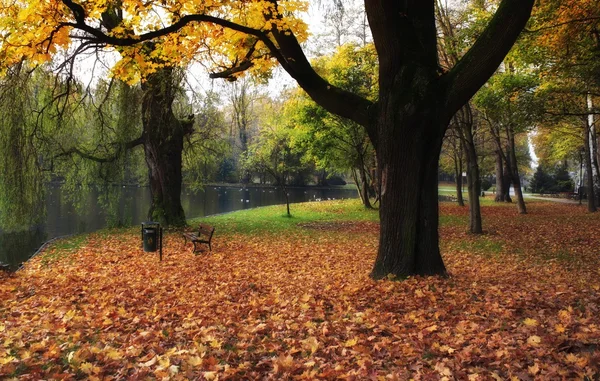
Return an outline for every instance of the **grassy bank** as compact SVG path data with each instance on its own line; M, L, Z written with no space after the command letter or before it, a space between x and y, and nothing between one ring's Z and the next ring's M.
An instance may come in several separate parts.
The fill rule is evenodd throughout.
M441 204L441 244L450 277L410 278L404 282L372 281L368 276L376 254L378 234L377 211L364 211L357 201L336 201L292 205L292 218L286 217L283 206L262 208L201 219L216 226L212 253L194 255L177 232L166 234L163 263L155 254L141 252L138 228L100 232L62 243L30 261L23 270L0 280L0 378L39 379L353 379L415 378L420 379L568 379L590 377L598 370L600 334L599 281L600 216L588 214L578 206L531 202L529 215L516 215L515 205L487 205L483 207L485 235L467 235L467 209L450 204Z

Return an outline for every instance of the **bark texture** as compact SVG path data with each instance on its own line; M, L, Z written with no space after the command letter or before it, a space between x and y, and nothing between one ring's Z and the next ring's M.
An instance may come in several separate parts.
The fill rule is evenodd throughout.
M147 80L142 86L143 91L142 108L143 135L145 158L149 172L149 179L152 201L148 216L150 220L157 221L164 225L181 226L186 224L185 216L181 203L182 175L182 157L184 136L192 131L193 119L181 121L176 118L171 107L174 99L177 86L173 69L165 68L149 76Z

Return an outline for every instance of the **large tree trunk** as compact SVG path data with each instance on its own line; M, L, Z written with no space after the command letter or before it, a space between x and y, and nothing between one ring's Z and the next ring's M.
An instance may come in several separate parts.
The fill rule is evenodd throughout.
M381 175L380 234L380 243L378 253L371 276L376 279L391 276L402 278L413 274L424 275L447 274L440 254L438 242L438 164L443 135L443 130L434 118L435 110L428 110L404 120L407 125L402 125L391 128L386 123L394 123L395 111L400 107L390 107L389 113L382 112L379 129L391 135L380 140L377 157ZM414 134L409 140L406 134Z
M510 167L509 167L516 198L517 196L517 206L519 214L526 214L527 212L522 192L517 160L516 158L515 145L514 133L511 127L507 127L508 147L508 154L510 158L509 163Z
M181 203L182 175L182 156L184 136L192 131L192 120L183 122L177 119L173 113L172 106L177 85L174 78L173 69L165 68L148 76L147 81L143 83L142 116L145 159L149 169L149 179L152 202L147 218L165 225L182 226L186 224L185 215Z

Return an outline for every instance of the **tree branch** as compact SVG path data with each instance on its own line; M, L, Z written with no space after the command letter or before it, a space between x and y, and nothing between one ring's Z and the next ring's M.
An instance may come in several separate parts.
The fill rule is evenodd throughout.
M74 154L83 158L89 160L99 163L108 163L116 161L120 156L121 150L128 150L133 148L141 144L143 144L144 140L143 136L142 136L120 146L116 153L111 156L105 157L99 157L89 153L83 151L76 147L71 148L60 153L52 157L53 160L62 157L74 155Z
M371 124L370 114L374 104L368 100L355 94L332 85L316 73L305 55L303 50L293 33L289 30L281 31L274 26L271 32L279 46L279 50L287 65L282 65L286 71L290 74L315 102L330 112L351 120L367 128L371 139L376 139L375 129ZM276 6L277 0L269 0ZM281 14L276 17L281 18Z
M491 77L513 45L529 19L534 2L534 0L503 0L492 19L482 34L470 49L442 80L448 87L446 102L448 115L445 115L448 119L473 96L484 83Z
M529 29L525 28L523 31L527 33L535 33L546 30L556 28L567 25L575 23L584 23L589 22L596 21L600 20L600 16L592 16L590 17L578 18L569 20L562 22L541 27L540 27L536 29Z
M71 27L82 31L93 37L96 41L113 46L130 46L165 36L178 31L190 23L203 22L214 24L256 37L263 42L273 56L287 72L291 75L313 100L329 111L336 114L354 121L370 129L369 133L372 139L377 138L374 134L374 128L369 128L372 118L369 117L373 103L353 93L341 89L330 84L316 73L310 64L296 38L290 30L280 31L274 26L270 32L274 37L279 47L272 41L267 32L238 24L221 18L203 14L185 15L174 23L164 28L131 37L120 37L110 36L98 29L86 24L81 12L82 8L71 0L61 0L73 12L76 23L63 23L60 27ZM268 0L277 8L277 0ZM281 14L279 13L274 17L281 18Z

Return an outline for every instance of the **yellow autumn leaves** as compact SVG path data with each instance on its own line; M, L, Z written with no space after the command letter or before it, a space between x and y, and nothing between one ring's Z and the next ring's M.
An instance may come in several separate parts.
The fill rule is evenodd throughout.
M307 2L302 0L280 1L276 10L272 2L256 0L243 2L223 0L219 1L179 0L152 1L126 0L115 2L105 0L73 2L84 9L87 30L81 30L71 9L59 0L17 2L10 0L0 0L0 74L8 67L24 60L37 64L52 60L58 52L74 49L84 43L97 42L117 50L123 59L113 68L113 74L130 82L134 82L166 65L183 67L198 59L211 70L219 71L244 61L248 56L257 62L251 69L256 72L269 71L275 63L265 45L254 37L213 23L192 21L170 34L153 39L153 48L111 46L110 37L138 39L146 33L163 29L189 15L206 15L264 33L271 39L270 31L275 28L285 31L292 31L301 43L307 36L307 25L300 17L308 8ZM107 28L103 14L108 11L120 17L120 23ZM118 4L120 10L113 9Z

